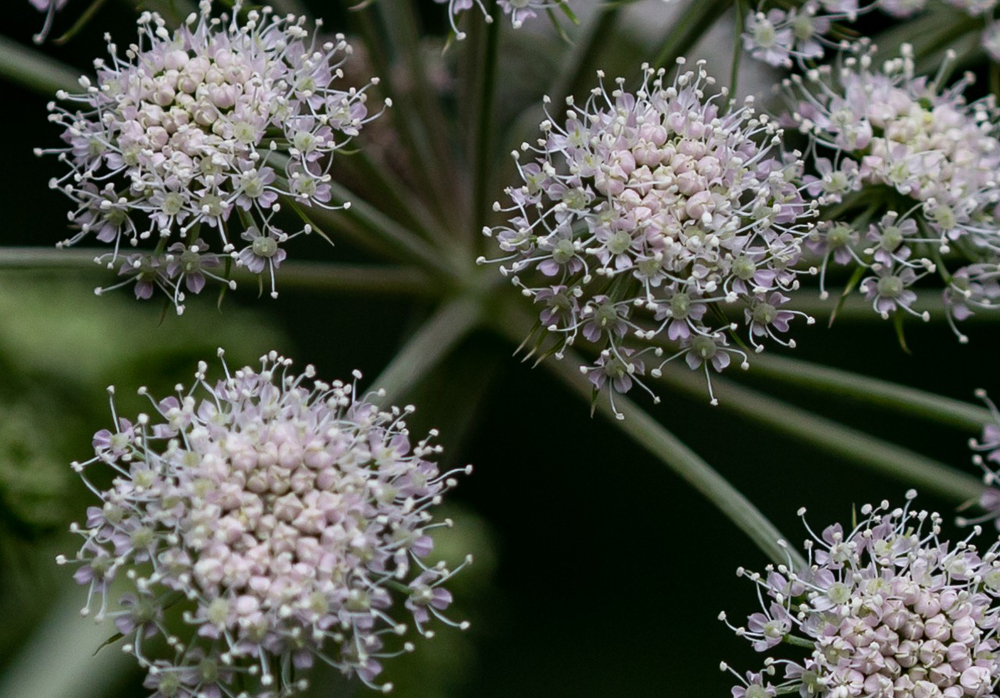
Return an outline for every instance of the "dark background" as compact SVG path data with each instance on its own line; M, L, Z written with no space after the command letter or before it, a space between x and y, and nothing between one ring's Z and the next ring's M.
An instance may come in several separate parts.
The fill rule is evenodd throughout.
M717 668L721 659L741 669L757 669L762 659L715 618L724 608L734 621L757 609L753 586L735 575L737 565L761 570L766 559L728 520L613 425L589 416L587 406L539 369L520 363L506 341L478 332L409 399L419 406L413 430L440 427L448 464L475 463L475 470L451 496L457 518L475 532L479 561L459 584L459 606L474 623L463 639L444 628L429 645L444 643L444 656L422 645L407 667L429 658L413 675L448 674L407 688L403 695L467 697L727 696L733 682ZM88 453L90 432L109 424L102 386L109 381L131 389L141 383L167 386L190 375L198 358L211 359L219 341L248 361L277 343L299 363L316 363L320 377L335 378L359 367L369 378L378 374L428 310L416 303L285 290L276 302L246 290L228 297L220 315L210 294L193 303L190 315L162 319L158 303L136 304L129 290L96 300L89 289L106 280L98 272L2 270L0 276L0 348L0 406L31 416L31 447L44 447L57 468ZM900 502L907 485L880 477L706 404L664 392L662 405L642 404L740 489L794 542L805 534L794 512L807 505L814 528L849 519L855 506L885 498ZM796 356L968 400L977 386L997 390L996 325L982 321L969 329L971 344L959 345L943 322L908 326L909 355L901 351L890 324L869 320L799 328ZM11 670L58 594L67 592L64 572L50 563L55 551L71 551L66 524L83 516L84 488L70 478L43 506L57 515L43 524L8 516L0 520L0 670ZM65 236L66 200L45 185L61 169L54 159L35 159L31 148L56 143L57 131L46 121L45 98L8 84L3 87L0 133L6 134L0 186L1 244L50 246ZM771 386L751 373L747 380L795 403L972 473L965 433L890 414L871 405ZM99 35L106 29L126 43L132 18L111 2L69 47L45 46L46 52L82 70L105 49ZM76 348L52 343L12 347L7 323L16 323L20 334L36 333L90 323L101 340ZM42 19L26 2L7 1L3 9L3 34L27 43ZM74 368L53 369L46 352L74 355L80 366L100 366L75 382L64 379ZM338 240L338 248L293 248L289 257L311 254L339 260L361 258ZM430 33L443 33L443 8L425 2ZM312 2L335 30L345 14L327 2ZM954 505L922 495L920 504L950 514ZM145 695L134 677L126 677L120 696Z

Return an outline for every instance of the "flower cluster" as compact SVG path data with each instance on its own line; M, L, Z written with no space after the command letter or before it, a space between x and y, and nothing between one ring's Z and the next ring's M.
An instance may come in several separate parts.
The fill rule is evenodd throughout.
M805 656L793 659L768 657L763 672L748 674L732 692L735 698L761 698L783 694L835 698L862 696L869 698L996 698L1000 673L1000 641L996 638L1000 591L1000 556L997 543L981 556L967 539L953 546L939 539L941 518L938 514L911 510L912 490L905 507L890 509L888 502L862 507L863 520L847 532L838 523L807 539L808 568L795 570L789 566L768 567L766 575L738 571L756 584L763 610L748 617L746 626L730 627L760 652L770 652L781 645L799 649Z
M153 403L154 415L141 414L133 422L114 415L114 428L94 435L95 457L72 465L102 502L88 510L86 524L72 527L85 541L73 559L58 562L78 564L75 580L90 589L84 615L97 606L97 618L113 617L126 646L148 672L146 684L158 696L288 696L306 685L296 674L319 660L371 684L381 670L380 659L414 648L398 639L396 651L386 646L408 629L388 614L401 595L417 629L430 638L433 617L463 628L443 615L452 597L443 585L457 570L423 563L434 547L429 532L451 521L434 522L430 510L455 483L452 472L442 474L427 458L441 451L426 438L412 446L404 419L413 407L384 409L356 395L353 383L313 381L313 367L293 376L289 361L273 352L263 358L260 371L244 367L212 385L206 377L207 364L200 362L192 389ZM165 659L146 656L144 647L155 634L164 637L173 655ZM110 598L112 581L123 577L130 589L115 608ZM114 477L106 491L96 485L105 475L91 472L99 466L110 468ZM250 693L232 690L233 683L258 686ZM188 636L177 633L182 623Z
M536 17L539 10L548 10L567 6L567 0L496 0L499 6L505 14L510 16L513 28L520 28L524 21ZM482 0L434 0L439 3L447 3L450 22L457 40L463 40L467 35L457 27L457 21L460 14L475 7L480 9L487 23L491 23L493 19Z
M787 9L777 8L750 13L745 20L745 30L742 37L744 47L752 57L776 67L791 68L795 62L801 65L806 61L821 59L828 48L839 49L842 42L831 37L835 32L836 22L855 22L859 15L875 8L877 1L860 9L857 0L808 0L800 6Z
M312 227L288 233L278 227L279 197L296 204L331 208L330 160L370 118L366 105L366 89L335 87L342 73L340 65L352 51L341 34L322 44L304 28L304 18L274 16L270 8L243 12L241 0L234 3L231 16L211 17L211 0L202 0L199 12L171 34L160 15L146 12L139 17L139 42L120 55L115 44L109 42L110 62L98 60L96 82L81 77L82 94L59 93L59 99L83 106L76 112L52 104L50 119L64 128L65 147L36 152L53 153L70 166L67 174L50 182L76 204L67 217L80 231L61 245L72 245L91 234L115 249L97 260L127 277L117 286L134 283L137 297L148 298L156 287L166 292L181 313L185 291L199 293L207 278L225 282L222 260L270 277L271 294L275 296L274 273L285 254L279 245ZM214 250L202 235L211 228L220 245ZM155 249L125 253L121 250L144 243Z
M746 366L746 354L726 341L740 323L721 317L720 307L735 306L748 338L759 351L766 338L793 347L794 341L781 338L795 313L784 307L799 281L791 268L799 260L802 240L811 231L814 210L800 197L801 162L780 150L781 131L771 119L756 114L752 104L718 106L728 93L706 96L705 91L714 84L700 61L694 71L680 71L671 84L664 82L665 71L644 67L645 81L635 94L625 91L621 78L610 94L601 83L581 108L569 99L565 125L546 119L536 146L522 145L534 161L525 163L514 153L523 185L506 190L513 204L494 208L511 216L508 223L483 232L496 237L503 252L501 271L540 306L540 325L558 340L557 357L580 337L598 346L601 356L593 365L581 367L598 390L608 381L618 393L628 391L646 370L645 353L658 357L650 372L656 377L666 362L682 356L692 369L721 371L737 354Z
M904 46L902 56L875 67L871 50L846 57L838 67L825 67L783 83L796 106L789 118L810 138L816 174L810 181L810 191L824 205L838 204L839 219L818 229L812 243L823 257L821 287L830 255L836 263L856 265L864 276L859 287L879 314L886 317L900 310L927 318L912 308L914 282L931 271L939 273L947 285L945 296L950 322L966 317L976 308L997 308L1000 297L997 281L1000 246L997 206L1000 201L1000 143L997 126L1000 116L992 96L967 104L962 95L972 78L967 76L945 90L940 84L948 62L935 80L915 76L910 47ZM959 269L949 272L941 256L952 251L962 261Z

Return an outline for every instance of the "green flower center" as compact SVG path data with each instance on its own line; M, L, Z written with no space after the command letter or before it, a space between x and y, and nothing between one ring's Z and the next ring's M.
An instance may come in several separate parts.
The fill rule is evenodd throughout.
M272 237L266 236L262 236L255 238L252 244L252 250L255 256L269 258L274 256L278 249L278 244Z

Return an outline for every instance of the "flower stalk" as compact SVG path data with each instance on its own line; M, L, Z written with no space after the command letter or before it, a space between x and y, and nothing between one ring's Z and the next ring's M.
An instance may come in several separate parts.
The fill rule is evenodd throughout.
M606 400L597 400L594 404L595 411L616 425L627 436L643 447L705 497L775 563L786 563L791 559L796 568L805 567L805 561L792 549L785 545L783 535L749 500L680 440L625 396L619 396L614 407ZM578 357L568 355L568 361L549 361L543 362L553 376L581 398L591 402L593 396L593 386L576 368L581 362ZM534 319L515 304L507 304L500 309L500 317L494 322L494 329L512 342L519 343ZM624 415L624 419L619 419L618 414Z
M881 475L893 478L948 499L957 504L979 499L984 487L979 480L931 459L856 430L741 386L717 375L712 382L721 408L788 435L832 455L840 456L848 463L867 468ZM697 374L678 368L669 367L663 371L662 382L693 397L703 397L703 382Z

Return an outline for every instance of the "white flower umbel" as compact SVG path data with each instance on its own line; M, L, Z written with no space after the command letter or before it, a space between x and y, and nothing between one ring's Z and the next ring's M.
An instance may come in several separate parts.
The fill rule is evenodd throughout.
M782 132L774 121L756 113L751 98L741 105L728 103L727 91L708 96L714 82L700 61L694 71L681 68L672 82L665 82L665 71L643 67L643 83L634 94L625 90L622 78L610 92L601 84L581 107L570 98L564 123L550 117L541 124L542 138L514 153L523 184L507 189L511 204L494 208L509 215L509 223L487 230L506 254L499 269L540 306L540 326L556 339L556 357L581 336L601 352L595 364L581 367L597 389L610 382L614 392L626 392L644 373L651 357L654 377L665 363L681 356L694 371L722 371L736 355L746 367L747 355L726 340L743 323L746 341L759 350L763 339L794 347L794 340L781 338L795 313L783 307L799 284L792 266L799 260L802 241L811 230L814 210L800 195L801 164L796 154L781 149ZM722 319L722 308L730 308L730 319Z
M433 619L465 628L443 615L452 599L444 584L458 570L424 562L433 549L432 530L452 522L433 520L432 511L463 469L442 474L430 459L441 451L428 437L412 444L405 420L414 408L382 408L356 395L353 383L315 381L311 365L299 376L290 372L291 361L273 352L262 358L260 371L244 367L211 384L201 361L192 388L153 403L153 412L131 421L117 417L112 393L113 428L95 433L93 459L72 465L101 503L88 509L86 524L72 527L85 541L74 557L57 561L78 566L74 579L89 589L84 613L113 618L129 651L148 672L146 684L158 698L244 697L273 698L288 696L306 687L302 672L319 660L386 692L391 685L374 685L383 659L414 648L401 638L408 630L389 613L401 602L420 633L430 638ZM153 636L166 640L166 657L149 656ZM113 580L123 581L130 593L110 599Z
M976 308L998 308L995 283L1000 255L1000 219L996 216L1000 195L1000 116L993 95L968 104L962 94L973 79L969 74L948 87L942 83L955 56L949 55L935 79L915 75L911 48L904 45L901 57L876 64L872 49L862 46L834 66L825 66L785 81L784 86L796 105L789 117L810 139L817 177L812 178L810 191L824 205L839 204L842 211L864 212L855 220L842 213L844 225L859 224L862 228L844 235L842 225L824 229L839 236L833 241L819 232L813 243L825 258L837 250L837 262L858 265L869 272L859 285L877 312L886 318L900 310L927 318L909 305L916 296L908 289L920 277L937 270L947 285L945 296L950 318L962 319ZM950 253L959 261L945 260L942 255ZM860 237L860 246L849 242Z
M730 626L738 636L748 639L757 651L769 653L762 672L748 675L732 690L735 698L762 698L779 695L797 695L807 698L997 698L1000 675L1000 644L996 636L1000 603L1000 544L995 543L981 555L968 538L953 545L940 539L941 516L932 512L911 510L912 490L903 508L891 508L887 502L861 507L862 522L847 529L838 524L825 528L819 536L809 529L807 569L791 569L791 564L768 568L765 575L738 570L756 585L762 611L750 615L745 626Z
M210 0L202 0L199 11L172 33L158 14L145 12L139 17L139 40L122 53L109 39L110 61L96 60L97 79L81 77L82 94L58 93L59 100L77 105L76 112L51 103L51 120L64 128L65 147L37 152L57 154L70 171L50 184L67 195L76 206L67 217L80 231L61 245L73 245L91 234L114 249L97 260L127 277L119 286L134 282L137 297L149 297L156 287L168 293L181 313L185 291L198 293L208 278L223 281L219 255L231 256L235 263L270 278L271 293L275 296L274 273L286 253L279 245L296 235L312 231L309 225L286 233L275 219L282 198L301 205L331 208L330 168L334 157L370 118L366 103L366 90L337 86L342 76L340 65L352 51L341 34L323 42L304 27L304 18L274 15L270 8L245 11L241 0L235 2L230 15L212 16ZM127 254L122 249L153 248Z

